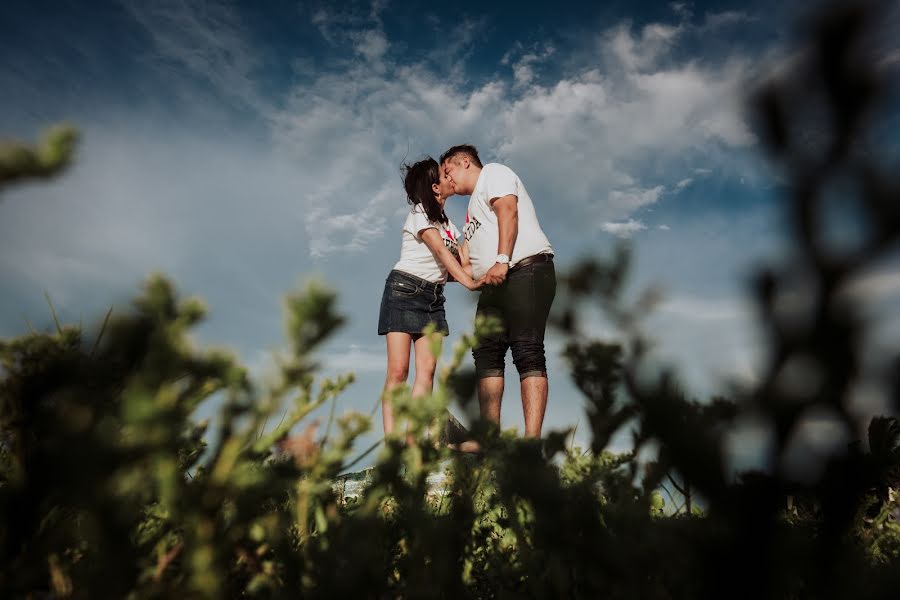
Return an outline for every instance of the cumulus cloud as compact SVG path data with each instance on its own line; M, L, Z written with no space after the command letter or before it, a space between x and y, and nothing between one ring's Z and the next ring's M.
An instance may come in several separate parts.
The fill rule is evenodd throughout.
M660 305L659 310L682 318L694 321L736 321L740 319L748 319L750 315L742 305L732 300L713 300L685 295L681 295L667 299Z
M544 217L551 203L566 231L574 224L588 234L600 224L640 223L638 212L662 200L667 186L677 190L687 180L680 170L686 157L709 163L719 159L722 148L741 149L754 141L736 109L739 89L750 63L737 56L703 64L694 60L673 62L671 54L688 24L652 23L640 28L622 22L597 36L598 51L591 62L559 69L565 59L550 41L529 47L515 44L505 59L513 74L489 77L477 85L466 84L466 58L486 22L464 18L451 35L449 70L437 70L431 60L394 56L382 22L383 1L309 10L310 23L337 47L346 44L352 56L319 71L276 96L266 93L256 74L267 58L243 27L241 17L229 4L192 5L171 1L147 5L126 1L130 15L149 33L161 71L170 71L173 63L203 80L241 109L251 109L267 127L272 153L286 176L275 179L292 187L279 192L302 223L305 244L313 257L364 251L383 236L403 199L397 168L404 159L439 153L452 143L471 142L478 145L485 159L506 162L520 174ZM653 163L655 175L648 180L646 165Z
M515 88L521 88L527 86L533 82L537 76L536 69L540 64L545 62L553 56L555 52L555 48L551 43L546 43L541 46L530 51L524 51L523 46L518 42L511 50L507 52L501 60L501 64L507 65L511 65ZM517 58L514 57L518 54Z
M664 190L664 186L654 186L656 187L644 189L635 187L623 190L614 190L610 192L609 201L609 205L618 212L629 214L634 212L638 209L657 202Z
M630 219L624 222L606 222L602 223L601 228L602 230L622 238L630 238L634 233L647 229L646 225L643 222L632 219Z
M354 50L365 59L369 63L380 65L388 49L388 41L384 33L378 30L369 30L353 34L354 43Z
M653 67L660 56L665 54L673 45L685 29L685 25L672 25L657 23L652 23L644 26L636 37L630 23L623 23L606 33L602 42L604 49L612 53L624 69L628 71L638 71Z
M673 65L665 59L687 26L653 23L636 30L626 22L598 35L600 66L581 69L543 84L536 81L537 66L547 65L557 52L551 43L528 48L516 44L504 59L512 68L512 82L496 77L473 89L442 78L428 63L399 61L387 55L390 44L380 21L381 4L372 4L369 10L315 11L311 19L331 40L349 39L359 59L295 87L270 115L274 139L283 153L298 161L298 168L315 175L303 190L311 252L316 256L363 249L381 230L397 192L396 167L408 152L436 154L454 142L475 142L487 158L508 163L520 174L536 201L551 199L562 211L578 210L581 223L619 222L660 199L666 187L657 182L643 182L642 165L649 159L659 162L680 160L685 153L710 154L718 147L745 147L754 141L734 107L737 90L747 66L734 60L706 67L693 62ZM353 230L354 214L376 221L364 236ZM460 22L462 43L484 24L474 21ZM464 56L465 45L453 51ZM238 78L249 69L238 68Z

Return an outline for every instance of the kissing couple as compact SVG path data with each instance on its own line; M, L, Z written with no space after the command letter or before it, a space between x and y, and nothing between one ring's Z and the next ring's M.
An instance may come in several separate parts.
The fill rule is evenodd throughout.
M452 280L479 294L476 316L492 317L500 323L500 330L480 338L473 350L481 418L499 424L504 387L505 357L509 349L519 376L526 436L539 438L549 395L544 345L545 328L557 287L552 246L540 226L533 203L522 181L510 167L496 163L482 164L474 145L457 145L445 151L437 162L431 156L404 167L404 186L410 210L402 229L400 257L387 277L380 307L378 334L387 337L387 369L382 405L384 433L390 436L396 429L389 391L407 382L411 353L414 349L415 369L412 399L431 393L437 359L423 330L432 324L445 336L450 333L445 314L444 284ZM463 235L444 212L446 200L455 195L470 197ZM477 443L469 439L456 446L461 451L478 451Z

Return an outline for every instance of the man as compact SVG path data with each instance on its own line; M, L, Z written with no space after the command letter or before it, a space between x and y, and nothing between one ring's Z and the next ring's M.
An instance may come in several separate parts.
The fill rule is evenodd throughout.
M505 356L509 347L519 375L526 436L540 437L548 395L548 385L544 347L544 333L556 286L552 247L538 222L532 201L519 177L508 167L493 162L483 167L475 147L469 145L453 146L440 157L441 165L454 187L454 194L470 196L464 232L475 279L485 278L485 286L481 290L476 314L498 318L501 325L500 332L483 338L473 350L482 418L499 423L504 385Z

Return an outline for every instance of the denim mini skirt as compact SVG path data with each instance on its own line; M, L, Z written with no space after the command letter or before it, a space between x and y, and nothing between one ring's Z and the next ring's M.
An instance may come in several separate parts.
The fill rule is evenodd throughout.
M390 332L401 332L419 336L430 323L435 323L438 330L448 335L449 331L445 316L443 286L398 270L392 270L386 280L380 308L378 334L384 335Z

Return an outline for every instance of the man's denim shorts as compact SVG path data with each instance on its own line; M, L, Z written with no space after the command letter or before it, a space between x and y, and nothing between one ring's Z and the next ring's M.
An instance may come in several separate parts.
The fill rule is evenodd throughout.
M390 332L401 332L413 335L421 335L426 327L432 322L445 335L449 334L444 308L445 298L443 292L443 284L437 284L398 270L392 270L386 280L379 313L378 335L384 335Z

